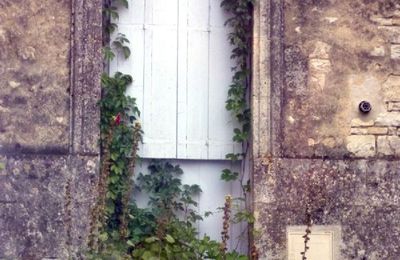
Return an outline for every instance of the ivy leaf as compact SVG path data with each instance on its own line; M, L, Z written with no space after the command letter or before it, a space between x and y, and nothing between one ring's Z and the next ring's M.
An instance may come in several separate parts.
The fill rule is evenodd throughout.
M171 244L175 243L175 240L171 235L167 234L165 238L167 242Z
M149 237L145 239L145 242L148 243L152 243L159 240L157 237L153 236L151 237Z
M125 59L129 58L131 54L130 48L126 46L123 46L122 49Z
M226 182L230 181L237 180L237 179L239 175L239 173L237 172L233 172L229 169L224 169L222 172L221 176L221 180L228 181Z
M104 59L108 60L109 61L113 60L115 58L115 54L111 49L110 47L104 47L103 49L103 53Z
M107 33L110 34L111 34L117 30L118 26L116 23L109 23L106 28Z
M213 215L213 212L209 211L206 211L204 214L205 217L209 217L209 216Z
M105 232L102 233L98 236L100 241L104 242L107 241L108 237L108 234Z
M132 240L128 240L127 243L129 246L134 247L135 245L135 244Z
M114 161L118 158L118 154L116 153L112 153L111 155L111 159Z
M230 160L234 162L240 160L240 156L243 154L237 153L238 154L230 153L228 154L226 154L225 158Z
M128 0L118 0L119 3L123 6L128 9L129 7L129 5Z

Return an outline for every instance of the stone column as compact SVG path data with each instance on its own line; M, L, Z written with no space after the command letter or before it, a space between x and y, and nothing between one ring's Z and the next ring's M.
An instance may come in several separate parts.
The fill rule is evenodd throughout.
M102 70L101 42L102 38L102 0L64 0L60 1L10 0L0 0L0 163L3 167L0 171L0 259L67 259L75 256L79 249L85 246L89 220L89 212L94 200L93 187L96 182L99 165L99 111L96 104L100 97L100 77Z
M400 139L399 135L400 119L400 47L400 4L396 1L347 1L259 0L255 9L252 104L253 118L253 156L254 210L257 218L256 225L260 235L254 238L260 252L260 259L276 260L287 259L300 259L300 251L293 256L288 253L288 232L307 224L306 209L310 209L314 227L331 229L337 234L332 246L332 259L399 259L400 255L400 204ZM369 101L373 109L368 113L363 113L358 109L361 101Z

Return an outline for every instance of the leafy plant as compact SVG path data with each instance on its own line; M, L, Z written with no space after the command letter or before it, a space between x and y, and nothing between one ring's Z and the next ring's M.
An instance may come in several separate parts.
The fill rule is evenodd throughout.
M129 222L126 240L119 240L118 232L111 232L110 236L104 237L104 247L99 253L90 255L91 259L164 259L233 259L248 259L236 252L226 252L226 242L224 246L219 242L212 240L206 235L199 239L196 227L196 223L204 218L196 211L197 203L193 197L201 194L201 188L197 185L182 184L180 177L183 173L180 167L165 161L152 161L148 168L149 174L138 174L136 193L145 192L149 197L147 208L139 208L134 200L128 204L129 214Z
M132 76L118 72L113 76L104 74L101 80L103 88L102 98L99 104L101 111L101 130L102 164L98 186L99 197L96 205L92 211L92 218L89 243L90 251L86 256L90 259L248 259L236 252L227 252L228 224L225 233L224 245L207 237L199 238L195 224L204 218L196 211L197 203L194 197L201 193L199 185L183 185L179 177L183 173L180 167L163 161L153 161L149 167L150 174L146 175L140 174L137 178L136 192L144 192L149 195L148 208L139 208L135 202L130 200L134 185L132 181L138 145L142 135L141 127L137 120L140 115L134 99L125 95L126 89L132 82ZM243 32L238 29L242 24L243 14L251 12L248 4L246 11L241 9L243 2L251 3L250 0L223 1L221 5L229 11L235 11L238 20L231 19L226 22L230 26L238 26L235 34L228 35L231 43L237 45L231 57L238 61L238 65L233 69L235 73L230 89L226 108L235 114L242 127L234 130L235 135L233 139L237 142L245 143L249 135L250 115L246 100L248 81L248 63L243 63L247 47L241 44L247 40L240 36ZM114 22L119 19L118 6L128 8L128 0L105 0L103 10L104 44L103 51L106 64L120 52L126 60L131 54L127 37L119 32L112 41L110 35L118 30L118 25ZM232 172L228 169L225 169L222 178L227 181L239 180L243 182L242 172ZM239 210L232 218L227 217L225 221L239 222L250 217L248 211ZM233 161L243 160L243 154L228 154L227 157ZM238 209L232 202L241 201L241 198L233 198L229 205L233 209ZM243 191L249 192L249 184L242 184Z
M198 234L195 225L196 221L203 219L196 210L197 202L192 198L197 195L202 191L198 185L183 185L179 177L184 173L179 166L163 161L153 161L148 168L150 172L148 175L140 174L137 179L138 192L140 190L149 195L149 209L139 209L135 206L136 211L132 211L132 216L139 216L146 212L148 221L150 218L153 222L146 225L135 224L132 235L136 239L131 241L136 248L133 252L133 256L142 259L151 259L152 256L156 259L202 259L206 258L216 259L219 253L220 244L206 236L202 239L197 238ZM145 227L145 230L138 229L139 226ZM152 227L149 231L148 227Z
M234 224L242 222L247 222L248 226L247 230L243 230L242 234L252 235L253 231L254 216L250 208L248 195L251 191L250 180L246 179L245 175L246 165L246 156L249 148L248 141L250 136L251 114L249 104L249 95L251 64L251 47L252 15L254 0L223 0L220 5L226 12L230 14L230 18L224 24L231 28L231 32L228 36L228 40L233 47L231 57L235 62L235 66L232 68L233 74L231 85L229 86L228 97L226 101L226 109L232 112L240 126L233 130L233 141L242 144L242 153L230 153L225 157L233 162L241 161L241 169L238 173L229 169L224 169L221 175L221 179L225 181L234 181L238 182L242 190L242 196L233 199L230 207L233 215L229 220ZM251 254L252 259L256 259L258 254L254 245L251 245ZM225 232L221 236L226 239Z
M113 40L110 40L112 34L116 32L118 28L117 22L119 18L118 8L121 6L128 9L129 5L128 0L104 0L103 5L103 15L104 33L103 51L104 59L108 62L114 59L116 54L114 53L122 53L126 60L132 54L128 45L129 41L125 35L121 33L118 33Z

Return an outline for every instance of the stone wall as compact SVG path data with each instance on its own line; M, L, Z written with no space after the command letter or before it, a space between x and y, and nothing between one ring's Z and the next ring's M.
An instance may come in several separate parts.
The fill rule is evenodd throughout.
M102 71L101 44L101 15L102 0L71 0L49 1L23 0L0 0L0 163L5 166L0 172L0 259L67 259L74 256L85 243L88 226L88 213L93 203L93 185L96 180L99 157L99 149L97 145L99 114L96 104L100 96L100 75Z
M257 227L262 232L255 240L260 249L260 259L287 259L287 227L306 224L306 207L310 203L314 225L340 226L341 230L340 259L400 259L399 199L400 189L399 165L400 147L399 129L400 125L400 54L400 2L392 0L369 1L365 0L267 0L258 2L255 12L254 36L253 115L254 208L257 218ZM362 114L358 107L361 101L369 101L373 107L370 113Z

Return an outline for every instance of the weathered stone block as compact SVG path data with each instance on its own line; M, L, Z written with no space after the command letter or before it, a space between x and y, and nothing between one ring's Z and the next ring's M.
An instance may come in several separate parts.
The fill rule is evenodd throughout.
M378 136L377 139L377 149L378 155L395 156L399 156L400 154L400 137L396 136Z
M45 4L39 4L34 0L27 1L5 1L9 3L1 7L0 18L1 43L0 48L0 144L3 149L18 147L32 149L66 150L69 142L70 71L69 67L70 25L71 18L70 1L52 1Z
M393 43L400 43L400 26L379 26L378 29L385 33L389 41Z
M396 111L400 111L400 102L389 102L388 105L388 110L389 112Z
M398 246L400 242L400 232L392 228L399 226L400 179L398 173L400 169L398 161L376 160L342 160L332 161L328 160L284 159L277 159L273 165L274 171L256 173L255 187L269 183L274 185L264 189L269 190L274 199L268 203L263 203L261 193L255 193L255 207L257 218L257 227L269 232L263 232L255 241L261 251L262 259L285 259L287 236L287 227L293 225L304 225L306 205L313 205L312 213L314 225L341 225L342 231L340 250L343 255L340 259L353 259L355 254L373 259L380 259L371 257L384 255L386 259L395 259L400 253ZM269 179L268 183L264 179Z
M351 130L351 134L356 135L368 135L366 134L375 135L384 135L388 134L388 128L386 127L370 127L366 128L352 128Z
M400 76L394 75L390 75L387 79L382 86L384 97L384 101L389 102L389 112L390 110L390 103L394 102L395 101L400 101Z
M384 26L389 26L393 24L393 23L391 18L387 18L376 16L371 16L370 20L374 22L379 25Z
M309 58L312 59L316 59L318 60L323 59L329 59L329 55L331 48L332 47L328 44L324 42L318 41L316 41L312 53L310 53Z
M7 156L1 161L5 163L5 174L0 176L0 231L0 259L31 259L54 258L67 259L72 258L76 252L84 247L89 225L89 212L94 200L93 188L96 184L98 167L98 157L40 156L31 155L27 156Z
M380 135L384 135L388 134L388 128L386 127L368 127L367 129L366 127L367 133L367 134Z
M378 47L374 47L374 48L370 53L371 56L376 57L381 57L385 56L386 52L385 51L385 47L383 46L376 46Z
M6 168L0 170L0 259L25 260L56 259L83 259L77 256L77 251L85 249L89 225L89 213L94 201L98 169L99 110L96 104L100 96L100 76L103 68L101 51L102 41L102 0L75 0L72 5L70 0L53 1L17 0L0 0L0 163L4 163Z
M371 135L355 135L347 137L346 142L347 140L347 144L346 146L349 152L355 157L371 157L375 155L375 136Z
M386 113L381 113L375 121L375 124L378 126L400 126L400 112L384 112Z
M388 135L397 135L397 128L395 127L388 127Z
M392 44L391 47L391 59L400 59L400 44Z
M354 118L356 119L352 119L351 124L352 127L359 127L368 126L372 126L374 125L374 121L372 120L363 120L359 118Z

